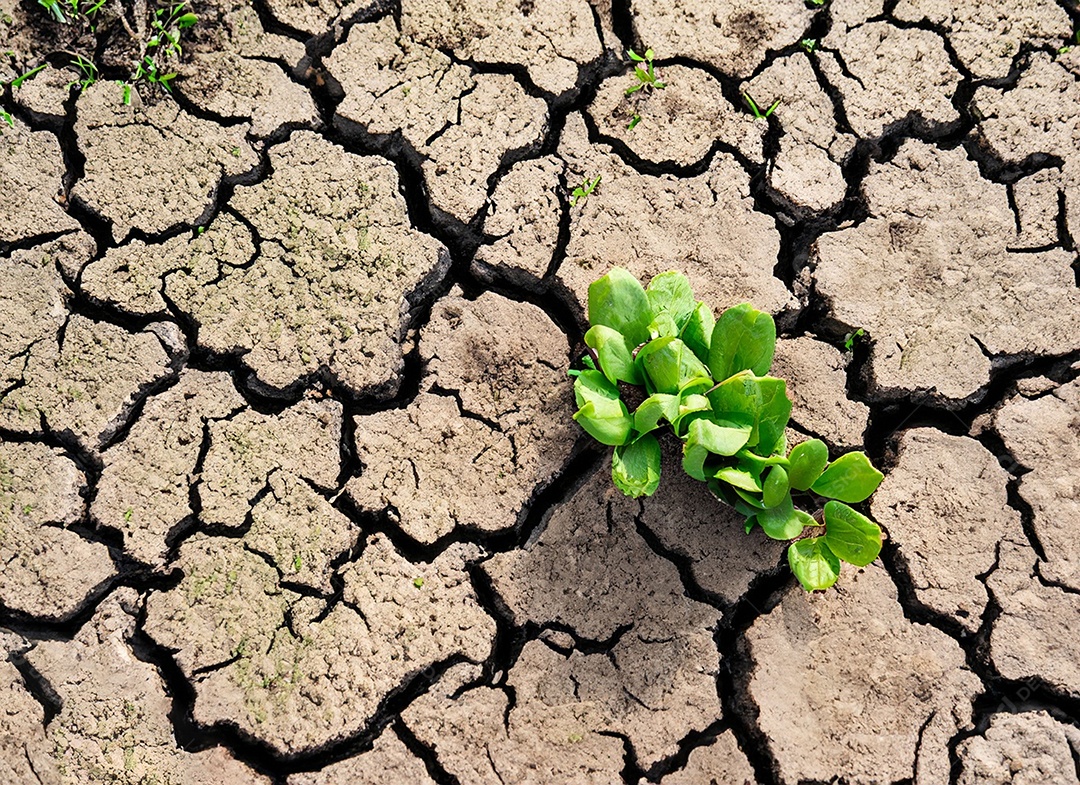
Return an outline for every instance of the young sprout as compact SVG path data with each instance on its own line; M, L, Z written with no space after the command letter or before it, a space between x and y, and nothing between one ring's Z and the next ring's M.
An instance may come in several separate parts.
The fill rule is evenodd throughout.
M68 21L65 15L59 0L38 0L38 4L42 7L58 22L66 25Z
M84 58L80 55L76 54L75 58L69 63L78 69L82 75L82 78L78 78L71 81L67 84L68 89L77 84L80 90L84 90L92 85L97 81L98 75L98 70L95 64L91 61Z
M651 48L646 50L643 57L628 48L627 53L631 60L637 63L645 63L644 67L638 64L634 68L634 73L637 79L638 83L626 89L625 94L628 96L644 88L657 89L664 89L667 85L656 77L653 61L654 53Z
M1058 54L1065 54L1071 51L1074 45L1080 45L1080 30L1079 28L1069 40L1070 43L1067 44L1058 49Z
M817 39L803 38L805 39L800 40L799 44L802 49L808 53L813 53L818 45Z
M763 112L759 108L759 107L752 97L745 91L742 96L756 119L768 119L780 104L782 99L778 99Z
M576 206L577 203L585 199L592 194L600 182L602 176L598 176L591 181L587 178L583 181L581 186L576 187L572 192L572 197L570 201L571 206Z
M131 85L120 80L115 80L116 84L122 88L122 103L125 105L130 105L131 99L131 91L132 87Z
M855 345L865 334L865 331L862 327L846 335L844 341L845 350L849 352L852 351Z
M13 116L9 113L1 109L0 110L0 119L10 127L14 128L14 123Z
M642 119L639 114L634 114L632 118L627 127L627 130L633 130L636 126Z
M11 87L16 89L21 87L23 83L44 69L48 67L47 62L29 71L14 79L10 83Z
M811 7L821 7L825 5L826 0L806 0L806 4Z

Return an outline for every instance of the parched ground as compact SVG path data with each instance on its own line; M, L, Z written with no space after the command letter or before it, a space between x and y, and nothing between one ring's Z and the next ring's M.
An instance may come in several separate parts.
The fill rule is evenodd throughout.
M155 4L107 0L95 27L56 24L34 0L0 0L0 191L0 780L5 785L293 785L533 783L1055 785L1080 782L1080 51L1076 1L783 0L199 0L171 96L140 82L126 105L118 83ZM613 491L602 452L574 424L569 364L580 354L587 284L615 264L643 278L679 268L717 309L748 300L774 314L781 329L775 372L791 381L794 437L819 436L836 449L864 448L888 476L867 507L889 535L880 559L823 594L806 595L788 573L781 544L750 534L669 456L660 493L639 503ZM665 88L628 95L630 49L654 48ZM80 90L69 62L75 52L97 57L102 78ZM753 117L740 94L779 108L766 120ZM597 177L596 191L573 201L572 189ZM9 81L44 62L48 67L14 87Z

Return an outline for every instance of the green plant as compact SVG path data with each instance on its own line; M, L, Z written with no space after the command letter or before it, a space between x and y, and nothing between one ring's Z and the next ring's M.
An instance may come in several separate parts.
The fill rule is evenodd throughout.
M849 352L852 351L855 345L865 335L865 331L863 328L859 328L845 336L844 343L845 350Z
M85 90L96 82L98 78L98 70L96 65L91 61L84 58L80 55L76 54L75 58L69 63L76 67L81 74L81 78L74 79L67 84L68 89L77 84L80 90Z
M184 11L186 3L181 3L169 9L160 9L155 12L151 25L152 34L146 45L147 49L158 47L168 54L174 54L179 56L182 52L180 41L182 31L195 25L198 20L196 14Z
M598 176L590 181L587 177L581 185L573 189L570 202L571 206L576 206L577 203L585 199L594 192L601 180L602 176Z
M12 115L6 111L0 108L0 119L10 127L14 128L14 120Z
M98 12L104 4L106 0L89 0L85 3L80 0L66 0L66 4L60 0L38 0L38 4L45 9L54 20L67 25L70 21L82 18L88 20ZM68 9L66 14L64 8L65 4Z
M799 45L802 49L808 53L813 53L818 45L818 40L816 39L805 38L800 40Z
M753 99L748 92L743 92L742 96L744 100L756 119L768 119L780 104L782 99L777 98L763 113L759 108L758 104Z
M637 54L631 49L626 50L629 58L636 63L644 63L645 67L634 65L634 74L639 82L626 89L625 94L628 96L644 88L655 89L664 89L667 85L656 77L653 61L654 53L651 48L646 50L643 56Z
M38 73L48 67L47 62L29 71L10 81L11 88L18 89L24 83Z
M1058 54L1065 54L1070 52L1075 45L1080 45L1080 29L1077 29L1067 44L1058 49Z
M812 7L820 7L825 6L826 0L805 0L807 6Z
M633 130L640 122L642 118L639 114L634 114L631 119L627 126L627 130Z
M571 371L578 409L573 418L600 443L613 446L612 479L617 488L630 497L652 496L660 482L661 450L657 435L667 432L682 441L682 468L693 478L706 482L714 495L746 517L745 532L759 526L770 538L791 542L786 553L792 571L806 590L828 589L838 578L841 560L864 567L880 553L883 534L877 524L848 505L867 499L884 477L861 451L844 454L830 463L826 443L812 438L787 451L785 433L792 407L784 381L767 375L775 350L776 330L772 317L744 303L728 309L716 320L707 304L694 300L688 279L673 270L656 276L645 290L629 271L617 267L588 287L588 354L581 359L584 369ZM641 401L631 413L623 394Z

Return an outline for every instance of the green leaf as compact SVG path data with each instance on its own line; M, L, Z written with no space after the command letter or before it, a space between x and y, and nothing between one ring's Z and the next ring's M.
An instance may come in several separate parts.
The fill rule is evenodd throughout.
M653 339L664 337L677 337L679 333L679 328L670 314L666 312L658 313L649 326L650 337Z
M854 503L863 501L873 493L883 479L883 474L873 467L866 455L861 452L850 452L840 457L826 468L820 477L812 484L811 489L819 495L845 502Z
M623 445L629 438L632 428L633 421L623 402L619 398L618 389L613 385L598 371L583 371L576 377L574 385L575 398L580 408L572 417L594 438L606 445Z
M717 322L711 336L708 364L714 378L718 380L725 380L743 370L752 370L756 376L765 376L770 368L775 350L776 332L775 324L771 315L756 310L747 302L725 310Z
M687 436L687 443L700 445L710 452L721 456L732 456L745 444L751 431L751 426L748 422L735 419L722 419L700 418L692 421L689 425Z
M785 498L789 497L789 484L787 472L781 465L771 467L763 485L763 502L766 508L775 507L782 503Z
M804 524L802 519L794 508L789 494L782 503L776 506L760 511L757 516L757 520L769 538L780 540L789 540L799 535L803 528Z
M661 419L673 422L679 417L680 405L678 396L668 394L658 393L649 397L640 404L634 415L634 428L641 434L647 433L658 427Z
M695 378L708 375L708 370L680 339L670 337L666 337L651 341L639 351L639 358L656 391L676 395L685 382Z
M683 427L684 421L688 427L692 420L684 420L690 415L709 411L711 406L708 400L705 396L691 393L691 394L682 393L678 399L678 412L675 419L671 421L673 426L681 437L685 431Z
M613 454L612 471L613 482L619 490L632 498L638 498L642 496L651 496L656 490L660 481L661 459L661 450L656 437L649 433L630 444L616 447Z
M825 590L832 586L837 580L840 570L839 559L830 549L824 537L812 537L793 542L787 549L788 563L793 573L806 591Z
M740 488L733 488L738 498L745 506L749 508L749 512L744 512L744 514L751 514L755 515L766 507L765 506L760 495Z
M632 49L628 49L627 53L631 60L638 62L644 62L645 58L635 53Z
M600 399L596 401L589 400L573 415L573 419L579 423L590 435L602 444L616 446L627 443L632 429L632 419L622 400Z
M724 481L738 489L759 492L762 490L759 480L751 473L739 468L733 467L723 467L714 472L715 478Z
M832 551L841 559L859 567L863 567L871 563L879 554L882 546L882 532L877 524L845 504L835 501L825 503L824 512L826 531L824 538Z
M786 382L772 377L755 377L751 371L744 371L724 381L708 394L714 412L721 418L733 414L745 415L753 420L754 428L746 445L754 448L759 455L771 456L784 437L784 432L791 410L791 403L786 394Z
M651 281L646 291L654 317L662 313L667 313L674 321L678 328L674 334L678 335L687 323L695 309L695 303L690 283L682 273L674 271L668 271L655 276Z
M828 462L828 448L821 440L811 439L794 446L789 455L789 462L788 475L791 488L801 491L807 491L820 476Z
M680 337L703 363L707 363L709 357L711 337L715 326L715 321L711 309L702 302L698 302L682 330Z
M597 325L590 328L585 335L585 344L596 351L602 372L610 382L624 381L639 386L642 382L633 361L632 348L623 334L609 327Z
M609 327L623 334L633 348L649 340L648 326L652 321L651 309L644 290L634 276L625 269L617 267L590 285L588 292L588 316L590 324Z
M192 13L187 13L176 19L176 23L181 29L188 28L197 23L198 19L196 14Z

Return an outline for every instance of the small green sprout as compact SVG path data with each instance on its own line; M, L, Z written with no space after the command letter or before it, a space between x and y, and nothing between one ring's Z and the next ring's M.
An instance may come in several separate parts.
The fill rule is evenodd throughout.
M634 74L639 82L627 89L624 93L628 96L644 88L657 89L664 89L667 85L656 77L653 61L654 53L651 48L646 50L644 56L639 55L629 48L627 53L631 60L637 63L645 63L645 68L637 64L634 68Z
M621 492L633 498L654 495L660 483L662 438L681 441L683 471L706 484L715 497L744 516L747 534L758 526L772 539L788 542L788 564L806 590L824 590L837 582L841 560L862 568L879 556L884 535L876 523L848 505L864 502L884 478L863 452L849 452L830 462L827 444L812 438L787 450L786 429L793 408L783 380L768 375L775 351L776 327L772 317L744 303L727 309L716 319L710 306L695 300L688 279L674 270L656 275L645 289L629 271L616 267L588 287L588 318L591 326L583 338L590 352L580 360L584 369L571 371L578 410L573 417L599 443L612 446L612 481ZM633 413L622 398L628 385L645 388Z
M30 79L38 73L48 67L47 62L31 70L10 81L11 88L17 89L21 87L23 83Z
M1058 54L1065 54L1071 51L1074 45L1080 45L1080 29L1075 31L1073 36L1069 39L1069 43L1058 49Z
M58 22L64 24L69 23L63 10L62 5L59 0L38 0L38 4L42 7Z
M417 589L421 589L424 585L425 581L423 577L415 577L412 582L413 586Z
M817 39L805 38L800 40L799 45L806 53L813 53L817 47L818 43Z
M5 123L12 128L14 128L14 120L12 115L6 111L0 108L0 119Z
M642 118L639 114L634 114L632 118L627 127L627 130L632 130L638 125Z
M805 0L808 7L819 7L819 8L824 6L827 0Z
M123 519L127 524L132 520L134 513L133 508L129 507L124 511L123 515Z
M82 78L77 78L71 81L67 84L68 89L77 84L80 90L85 90L96 82L98 78L98 70L96 65L92 61L88 60L77 54L70 64L76 67L82 75Z
M603 177L599 175L590 181L587 177L583 182L581 186L576 187L572 192L570 203L572 207L593 193Z
M159 47L168 54L181 55L182 51L180 43L181 31L191 27L197 23L198 19L196 14L188 12L183 13L186 3L181 3L169 9L161 9L155 12L154 17L151 23L152 35L145 45L147 49Z
M34 507L34 503L27 503L22 506L22 511L24 515L29 515L33 511Z
M758 104L754 100L746 91L742 95L744 100L756 119L768 119L780 104L783 99L778 99L774 102L763 112L759 108Z
M862 327L850 333L845 336L844 343L845 350L849 352L853 350L855 344L865 335L865 331Z
M116 80L116 84L121 87L122 93L122 101L123 105L130 105L131 101L131 94L132 86L128 83L124 82L120 80Z
M167 92L171 92L170 82L178 75L174 72L166 73L161 73L155 60L151 56L146 56L136 64L136 71L133 78L136 80L143 79L152 84L158 84Z
M300 572L303 564L302 555L298 553L294 557L293 563L292 565L294 574Z

